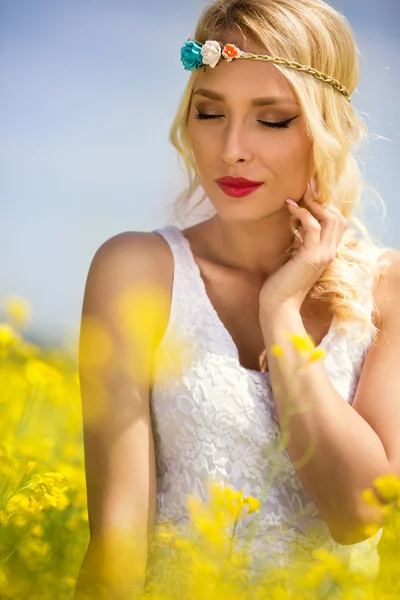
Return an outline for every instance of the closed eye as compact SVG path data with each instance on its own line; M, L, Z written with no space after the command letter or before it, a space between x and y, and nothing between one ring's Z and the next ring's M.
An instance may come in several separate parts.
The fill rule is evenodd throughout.
M278 122L270 122L259 120L257 121L265 127L274 128L287 128L290 122L297 118L297 116L291 118L284 121ZM198 120L205 120L216 119L221 117L224 115L210 115L198 112L194 117Z

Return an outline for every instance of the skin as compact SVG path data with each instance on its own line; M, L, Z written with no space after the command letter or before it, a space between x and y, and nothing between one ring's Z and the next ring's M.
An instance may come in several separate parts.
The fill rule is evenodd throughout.
M229 64L224 58L214 69L206 66L196 82L189 112L188 130L200 183L215 209L216 215L207 222L207 243L210 253L217 257L219 262L239 271L246 271L263 281L287 261L287 252L294 240L289 227L290 212L285 199L301 200L313 175L312 140L307 134L305 122L294 91L288 81L271 63L248 60L232 60ZM248 196L238 199L226 195L214 180L227 175L241 176L264 184ZM235 43L244 51L263 52L231 32L219 39L223 43ZM271 96L281 98L278 103L269 106L251 107L252 98ZM225 101L217 101L195 94L202 87L225 95ZM296 116L286 129L269 128L257 121L280 122ZM199 121L195 116L199 112L211 115L223 115L217 119Z

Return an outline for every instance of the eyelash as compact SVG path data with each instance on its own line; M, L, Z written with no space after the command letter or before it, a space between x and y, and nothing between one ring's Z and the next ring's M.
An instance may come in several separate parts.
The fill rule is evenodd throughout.
M297 117L294 117L287 120L281 122L275 123L274 123L258 120L259 123L266 127L272 128L276 128L280 129L287 128L289 123ZM209 115L198 112L194 117L198 120L209 120L219 118L224 115Z

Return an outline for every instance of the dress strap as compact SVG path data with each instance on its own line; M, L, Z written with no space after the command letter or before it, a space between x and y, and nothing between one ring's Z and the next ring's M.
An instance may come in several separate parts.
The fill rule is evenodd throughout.
M213 353L231 357L239 360L238 350L232 337L221 320L208 295L202 275L191 248L189 241L176 226L167 226L167 234L170 240L172 237L174 257L179 263L177 267L183 275L174 293L181 298L186 297L190 293L193 299L192 305L197 311L196 319L200 334L199 338L202 346ZM193 322L193 311L191 317Z

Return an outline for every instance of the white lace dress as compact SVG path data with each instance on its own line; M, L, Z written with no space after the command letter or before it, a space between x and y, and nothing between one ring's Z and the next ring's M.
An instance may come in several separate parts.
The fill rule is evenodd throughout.
M342 546L334 542L314 503L300 481L286 451L278 455L265 449L280 441L281 434L268 374L245 368L240 365L237 347L218 315L207 295L205 286L188 241L176 226L169 225L155 231L162 236L170 246L174 261L174 273L169 320L165 334L155 353L150 402L157 466L157 498L155 528L167 522L190 528L186 504L187 496L195 493L205 501L208 496L205 480L210 476L216 476L234 490L243 490L244 494L263 499L257 518L257 531L252 543L255 555L261 551L274 562L295 547L312 548L317 544L341 556L345 555L359 563L363 556L375 557L375 568L379 565L379 556L376 549L382 530L364 542L350 546ZM357 337L362 325L355 320L347 333L339 328L338 318L334 318L329 331L320 344L325 351L324 365L332 383L345 402L352 403L364 359L371 342L370 337L360 341ZM372 282L366 281L364 302L372 309ZM265 482L275 473L265 498ZM159 553L162 565L162 547L153 547L154 556ZM240 540L241 525L236 533ZM176 356L181 358L180 362L173 361Z

